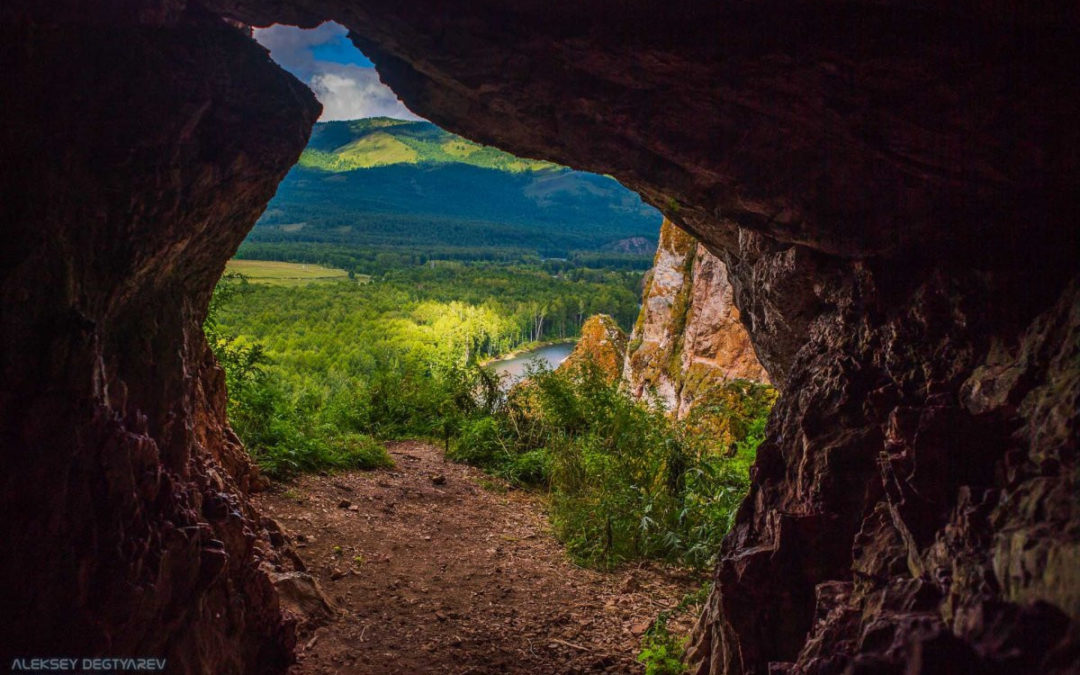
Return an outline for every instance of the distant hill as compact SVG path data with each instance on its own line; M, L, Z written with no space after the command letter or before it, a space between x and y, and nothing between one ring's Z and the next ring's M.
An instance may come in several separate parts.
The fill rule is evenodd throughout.
M388 118L369 118L358 120L321 123L316 125L308 145L298 162L299 167L335 172L339 172L400 164L417 165L460 164L509 172L540 171L558 169L558 165L547 162L519 158L497 149L472 142L443 130L428 122L399 120Z
M463 139L426 122L373 118L360 121L317 123L308 146L250 235L248 242L313 242L354 246L475 247L526 249L544 256L564 256L572 251L622 251L619 243L627 240L644 241L631 252L652 255L662 216L610 177L575 171L547 162L525 159Z

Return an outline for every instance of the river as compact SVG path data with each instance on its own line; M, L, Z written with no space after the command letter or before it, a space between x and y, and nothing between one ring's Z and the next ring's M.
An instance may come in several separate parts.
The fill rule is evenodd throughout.
M572 351L575 343L559 343L530 350L509 358L497 360L489 363L488 366L492 368L501 376L507 376L504 380L508 384L512 384L520 379L525 373L530 362L538 359L546 368L553 369L563 362Z

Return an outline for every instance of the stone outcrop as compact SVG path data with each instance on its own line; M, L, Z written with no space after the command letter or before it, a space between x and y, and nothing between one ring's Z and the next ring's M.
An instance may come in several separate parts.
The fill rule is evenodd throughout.
M1005 318L988 309L1006 290L929 271L887 288L889 270L863 268L851 281L836 310L822 313L809 327L809 342L798 354L753 469L751 490L724 545L716 591L699 625L691 655L700 672L755 672L771 661L775 672L948 672L962 662L969 672L1073 672L1076 667L1074 585L1061 560L1076 565L1075 469L1072 459L1076 445L1076 363L1056 371L1076 351L1065 336L1076 329L1076 291L1067 289L1057 302L1010 339L987 337ZM1053 421L1055 431L1043 435L1034 416ZM1041 357L1030 356L1049 341L1057 345ZM857 306L868 297L876 298L874 307Z
M267 569L290 569L243 493L257 477L225 419L224 379L200 330L211 290L231 255L303 148L319 108L309 91L275 66L245 34L202 12L152 13L135 22L125 8L114 14L95 6L97 25L3 15L4 123L1 127L4 254L0 254L0 438L5 465L0 482L0 568L4 589L0 603L0 664L14 657L166 657L169 673L281 672L292 659L292 620L282 613Z
M571 372L588 364L596 367L607 380L613 382L619 379L626 353L627 337L612 316L601 314L589 317L582 326L581 335L574 349L560 365L558 371Z
M666 221L661 228L660 241L652 268L647 276L641 311L630 338L623 369L623 377L636 397L656 396L677 419L686 416L698 398L725 381L735 379L768 382L768 376L756 357L746 329L741 323L725 264L688 234Z
M308 93L222 18L253 24L340 21L410 107L452 131L517 153L610 174L643 195L723 261L757 356L782 392L752 474L752 488L722 549L713 592L690 656L698 673L946 672L1074 672L1078 669L1077 340L1080 63L1071 57L1080 34L1076 2L659 2L473 2L362 0L12 0L0 6L4 233L0 265L0 428L6 470L0 486L3 654L168 655L172 672L280 672L288 658L288 630L260 566L273 564L262 526L242 496L242 464L232 460L199 325L215 278L302 148L317 108Z

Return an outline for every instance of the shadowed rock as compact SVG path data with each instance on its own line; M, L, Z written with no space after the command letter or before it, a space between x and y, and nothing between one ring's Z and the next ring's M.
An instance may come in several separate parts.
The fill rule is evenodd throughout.
M309 94L221 16L247 23L341 21L410 108L455 132L519 153L610 174L637 190L723 261L756 354L782 392L752 474L752 489L722 550L714 592L696 633L690 657L697 672L940 672L960 661L976 672L1067 672L1076 671L1080 538L1078 499L1077 210L1080 135L1076 3L758 2L470 2L364 0L133 0L38 2L15 0L2 8L4 249L0 256L0 432L6 468L1 489L4 653L165 654L174 672L275 672L283 669L292 645L261 563L275 557L242 493L249 472L223 416L219 376L198 329L215 279L299 152L318 109Z

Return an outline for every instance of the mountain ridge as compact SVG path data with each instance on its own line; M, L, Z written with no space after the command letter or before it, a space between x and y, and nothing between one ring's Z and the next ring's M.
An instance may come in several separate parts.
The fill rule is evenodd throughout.
M307 147L301 156L297 166L330 172L339 172L400 164L425 165L459 164L496 169L513 173L532 171L558 171L564 168L546 161L520 158L492 147L478 144L446 131L429 122L380 117L356 120L327 122L317 124Z
M296 242L375 247L400 246L437 248L459 246L532 250L544 257L564 257L575 251L596 251L640 257L643 269L657 240L661 215L611 177L572 170L549 162L522 158L463 139L429 122L383 118L317 123L300 159L279 186L278 191L246 241L281 244ZM620 251L620 242L639 241L633 250Z

